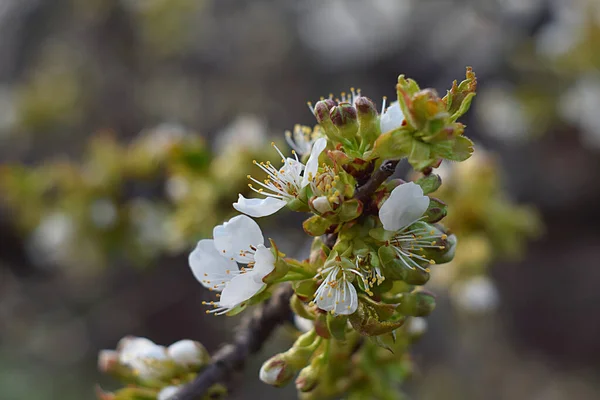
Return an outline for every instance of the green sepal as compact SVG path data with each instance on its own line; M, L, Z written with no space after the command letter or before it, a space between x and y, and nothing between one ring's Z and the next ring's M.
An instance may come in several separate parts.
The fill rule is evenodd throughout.
M411 98L421 90L418 85L414 80L405 78L403 74L398 77L398 82L396 87L397 93L397 98L401 109L405 118L407 125L413 129L417 127L415 119L411 110L412 108L412 102Z
M295 198L289 201L288 200L287 206L290 210L298 212L309 212L310 210L307 203L301 200L301 198Z
M466 72L466 79L459 84L458 85L456 80L454 81L451 89L447 91L447 95L442 99L446 104L446 109L451 115L451 119L455 121L467 112L470 107L472 100L475 95L477 84L476 76L471 67L467 67Z
M349 320L353 328L359 333L364 336L376 336L391 332L404 324L404 318L394 321L380 321L380 318L377 312L373 306L362 301L359 301L357 311L349 316Z
M305 304L298 296L299 295L293 294L290 300L290 307L294 313L303 318L307 319L314 320L315 318L314 314L310 312L307 308Z
M326 233L333 223L329 220L319 216L314 215L303 222L303 228L306 233L312 236L320 236Z
M312 300L317 289L317 284L315 280L311 279L299 281L292 281L292 287L297 296L303 301L307 301Z
M282 257L286 255L279 252L276 245L272 239L269 239L271 246L270 250L273 254L275 258L274 268L272 272L271 272L262 279L263 282L268 284L273 282L285 276L289 270L289 266L286 261Z
M424 215L425 217L424 221L428 223L434 223L439 221L444 218L447 214L447 205L442 201L436 198L432 197L431 196L429 205Z
M409 163L417 170L421 170L425 168L430 165L432 161L431 152L431 145L420 141L415 139L412 143L411 151L408 159Z
M429 315L435 309L436 303L435 298L432 294L422 291L418 291L411 293L404 293L398 296L399 304L395 310L407 316L420 317Z
M330 249L324 244L323 240L319 237L315 237L312 242L310 251L309 262L311 270L315 271L323 265L330 253Z
M341 222L347 222L357 218L362 214L363 208L363 203L356 199L351 199L343 202L338 212L338 217Z
M317 335L325 339L331 339L331 333L329 330L327 322L328 313L319 312L316 317L314 321L314 328Z
M346 340L346 333L347 323L348 317L342 315L336 316L328 312L326 320L328 329L332 337L337 340L342 341Z
M395 330L391 332L376 336L372 336L368 339L377 346L387 350L392 353L394 353L394 347L396 340Z
M392 239L395 234L395 232L388 231L386 230L382 227L379 227L369 230L369 236L378 241L382 242L386 242Z
M410 127L403 126L394 130L381 134L374 143L373 150L365 153L365 159L372 160L377 158L386 159L399 159L408 156L411 152L413 139Z
M436 191L440 187L442 183L441 177L435 174L431 173L431 174L422 177L415 182L417 184L422 188L424 194L426 195Z
M446 237L446 239L440 239L436 240L436 244L439 244L439 246L443 247L442 249L430 248L424 250L424 256L433 260L437 264L443 264L449 262L454 258L457 242L456 236L451 234ZM443 232L436 227L438 226L433 226L439 232Z
M406 274L404 271L404 267L401 261L397 257L396 253L391 246L381 246L378 250L378 254L381 265L384 271L384 275L387 279L396 280L403 280Z

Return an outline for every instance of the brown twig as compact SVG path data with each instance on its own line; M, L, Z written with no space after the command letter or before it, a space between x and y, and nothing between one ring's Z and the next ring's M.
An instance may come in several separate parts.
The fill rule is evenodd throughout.
M169 400L199 400L214 384L224 382L233 372L240 371L244 366L245 362L250 355L256 353L266 341L275 328L290 318L291 312L289 305L289 301L293 291L290 284L280 286L274 293L272 297L250 315L243 319L236 332L233 342L224 346L213 356L211 364L201 371L195 380L185 386Z
M395 172L399 160L385 160L378 170L374 173L371 176L365 183L357 188L354 197L364 204L368 201L370 197L379 187L385 181ZM334 246L337 239L337 233L333 233L325 235L324 244L330 248Z
M357 188L356 192L354 197L360 201L364 204L374 192L378 189L380 185L384 182L394 173L399 160L385 160L381 165L377 171L373 174L365 184Z

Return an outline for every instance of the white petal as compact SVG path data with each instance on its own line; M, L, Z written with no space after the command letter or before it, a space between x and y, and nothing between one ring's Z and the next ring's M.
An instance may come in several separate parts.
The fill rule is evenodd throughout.
M347 281L344 290L339 289L338 291L339 297L335 304L334 314L341 315L349 315L355 312L358 306L358 299L356 290L354 286Z
M313 329L314 328L314 324L313 320L308 319L295 314L294 317L294 323L298 330L302 332L307 332Z
M226 258L215 248L214 240L205 239L199 241L196 247L189 256L189 264L193 273L195 278L204 286L219 291L223 289L224 282L230 281L234 276L231 272L238 271L238 267L235 261Z
M165 387L159 392L157 396L157 400L168 400L171 398L177 393L180 388L177 386L169 386Z
M327 138L318 138L313 145L310 156L306 164L306 167L303 176L302 187L306 186L309 182L310 177L314 177L317 173L318 167L318 160L321 153L323 152L327 145Z
M397 101L391 104L385 112L381 115L380 119L380 123L381 133L385 133L391 130L399 128L402 124L404 120L404 115Z
M274 267L275 258L271 250L267 248L263 245L259 245L254 255L255 264L252 270L255 274L255 278L262 283L262 279L269 274L274 270L275 266Z
M188 339L180 340L168 346L167 351L168 356L177 364L186 367L201 364L204 360L204 349L197 343Z
M421 187L413 182L409 182L396 187L392 192L390 196L381 207L379 213L379 217L385 230L392 231L397 231L408 226L416 221L424 214L428 207L430 200L428 196L424 196Z
M218 251L226 257L235 261L246 264L254 260L253 254L256 247L265 242L260 228L256 222L246 215L239 215L220 225L216 226L213 230L214 243Z
M251 271L237 276L229 282L221 294L219 305L226 308L233 308L254 296L265 284L261 282L256 282L256 272Z
M287 202L284 200L277 199L272 197L268 197L263 199L256 199L258 198L248 199L240 194L237 202L233 203L233 207L238 211L253 217L262 217L274 214L276 212L286 206Z

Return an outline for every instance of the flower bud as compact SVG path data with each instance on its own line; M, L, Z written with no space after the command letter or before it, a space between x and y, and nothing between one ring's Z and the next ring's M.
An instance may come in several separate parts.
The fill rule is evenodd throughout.
M310 392L318 385L321 372L321 368L320 367L324 356L320 355L308 366L302 369L299 374L295 382L297 390L301 392Z
M346 139L354 139L358 131L357 111L353 106L347 103L341 103L341 104L330 109L330 117L332 122L338 130L341 136Z
M323 214L333 211L333 209L331 205L327 196L320 196L311 199L310 204L315 211L322 215Z
M270 385L278 387L285 386L293 377L297 371L288 364L286 357L286 353L281 353L266 361L261 367L259 374L260 380Z
M205 365L210 362L210 356L207 350L201 343L190 340L181 340L170 345L167 349L168 356L178 365L185 368L197 368Z
M333 123L330 114L330 110L335 107L335 102L330 99L318 101L314 108L314 113L317 121L323 130L325 134L331 141L336 142L340 142L342 138L339 134L337 129Z
M374 103L369 98L362 96L356 98L354 104L357 111L357 115L359 126L359 136L365 141L369 143L373 143L379 135L380 131L378 121L378 113Z
M151 380L160 380L165 379L173 375L176 369L175 363L168 357L166 349L162 346L160 346L145 338L133 337L126 337L120 341L118 346L119 352L119 363L123 366L128 368L140 379L144 381Z
M99 371L103 373L108 374L116 373L119 368L119 352L112 350L100 350L98 357L98 367Z
M405 315L409 316L420 317L429 315L434 309L436 304L435 298L432 294L422 291L417 292L401 294L400 305L395 309Z

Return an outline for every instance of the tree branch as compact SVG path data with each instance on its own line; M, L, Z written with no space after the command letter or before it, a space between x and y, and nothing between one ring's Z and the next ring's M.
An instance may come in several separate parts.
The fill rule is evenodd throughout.
M399 161L400 160L385 160L378 170L371 175L367 182L357 188L354 198L359 200L363 205L368 201L370 196L378 189L380 185L384 182L394 173ZM324 244L330 248L334 246L337 239L337 233L334 233L325 235Z
M359 200L364 204L374 192L378 189L380 185L384 182L394 173L399 160L385 160L381 165L377 171L372 174L368 181L357 189L354 197Z
M291 285L281 285L273 294L271 298L257 309L250 315L244 318L238 327L232 344L227 344L215 353L210 364L200 372L196 379L184 387L169 400L199 400L213 384L223 382L234 372L242 370L246 360L250 355L258 352L275 328L290 318L291 312L289 301L293 293Z

